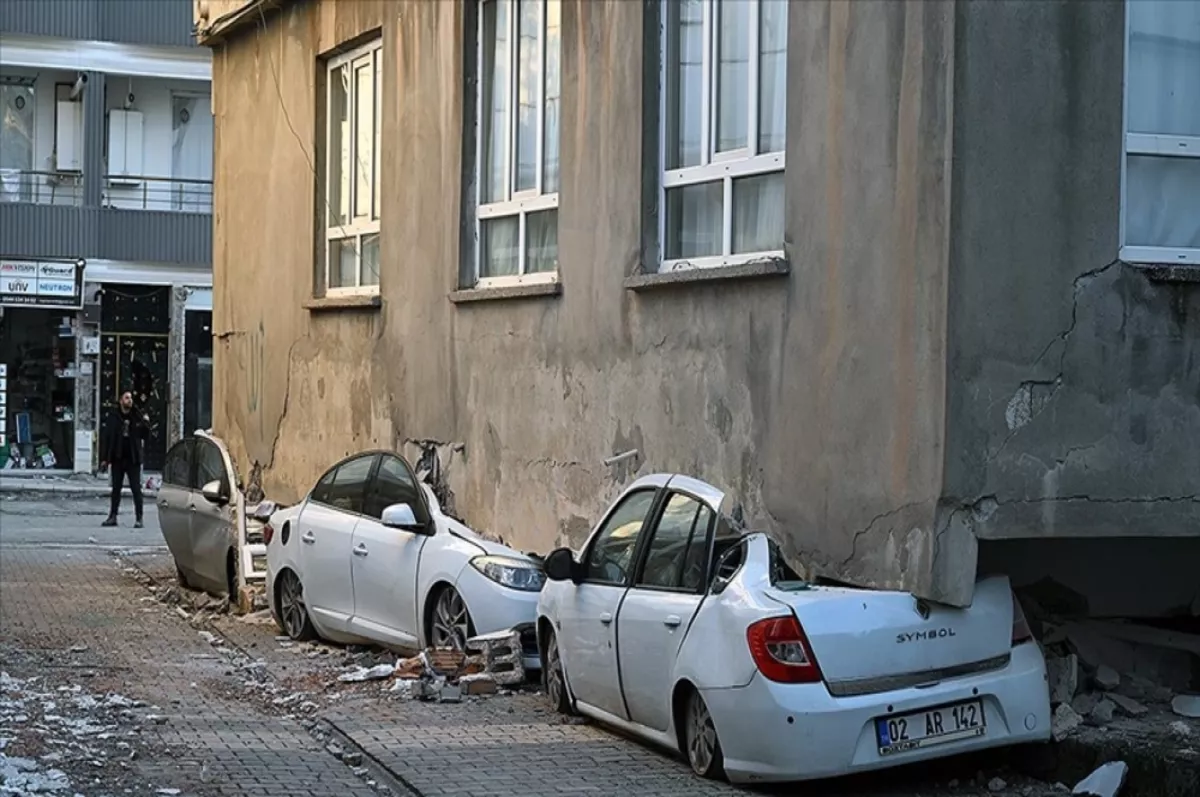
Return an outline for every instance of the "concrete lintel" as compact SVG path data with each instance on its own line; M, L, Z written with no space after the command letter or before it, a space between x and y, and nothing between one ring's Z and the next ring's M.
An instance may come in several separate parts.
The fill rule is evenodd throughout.
M335 296L327 297L313 298L304 302L303 307L312 312L340 310L376 310L382 306L382 299L378 294L370 295Z

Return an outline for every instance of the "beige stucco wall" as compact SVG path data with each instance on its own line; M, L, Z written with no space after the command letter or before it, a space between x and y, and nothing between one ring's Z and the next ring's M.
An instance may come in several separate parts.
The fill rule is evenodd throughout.
M214 267L215 423L247 474L259 462L268 494L296 500L328 464L351 450L430 438L465 446L449 470L459 511L469 523L528 550L580 542L601 509L631 476L626 467L605 467L602 459L636 447L639 471L684 471L740 494L752 521L785 533L797 563L864 583L901 586L953 602L969 601L976 554L969 530L937 543L942 476L952 8L938 2L793 2L790 8L787 245L790 276L629 292L623 279L638 266L641 238L642 3L625 0L564 0L560 223L561 296L455 305L446 298L458 281L462 130L464 10L460 2L310 2L285 7L267 28L236 35L213 53L217 146ZM314 112L316 55L379 25L384 36L382 309L307 311L314 257Z

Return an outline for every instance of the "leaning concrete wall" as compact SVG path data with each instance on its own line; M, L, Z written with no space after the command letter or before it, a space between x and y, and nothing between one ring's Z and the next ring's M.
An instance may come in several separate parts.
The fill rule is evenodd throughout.
M1200 499L1194 476L1200 469L1200 367L1200 290L1193 284L1155 283L1142 271L1118 261L1122 149L1124 6L1118 2L958 4L954 194L956 200L950 288L950 387L946 469L947 495L976 508L974 530L981 538L1145 536L1200 535Z
M353 450L426 438L464 446L449 469L459 511L469 523L528 550L581 541L605 504L636 471L684 471L740 494L752 519L786 533L799 564L861 582L898 586L957 602L969 600L974 551L970 544L937 547L935 521L942 483L953 9L943 2L795 2L790 5L786 276L632 291L624 281L637 268L642 244L643 176L636 156L642 149L644 4L619 0L564 0L559 296L452 304L447 296L458 287L464 83L464 6L457 2L344 3L328 0L289 6L265 28L231 39L214 57L218 142L215 287L216 431L229 441L245 474L260 464L269 494L296 500L329 463ZM381 23L384 34L382 307L351 310L306 309L314 270L314 55ZM604 457L637 448L637 459L607 469Z

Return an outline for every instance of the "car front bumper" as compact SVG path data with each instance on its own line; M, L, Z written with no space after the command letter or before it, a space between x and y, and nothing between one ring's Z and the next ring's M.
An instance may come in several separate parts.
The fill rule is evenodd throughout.
M782 684L769 681L759 673L744 687L702 690L723 747L726 771L731 781L746 784L828 778L951 756L981 749L1047 740L1051 732L1051 718L1045 663L1037 644L1027 643L1014 648L1008 665L1001 669L923 687L845 698L832 697L824 684ZM986 726L985 735L883 756L879 754L874 719L974 699L982 700Z

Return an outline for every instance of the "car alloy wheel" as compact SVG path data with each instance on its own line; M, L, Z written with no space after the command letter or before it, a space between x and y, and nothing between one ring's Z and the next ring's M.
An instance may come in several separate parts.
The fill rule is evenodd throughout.
M706 778L719 778L723 772L723 756L713 720L699 691L693 689L688 700L685 723L685 748L690 765L695 773Z
M316 635L305 605L302 585L295 573L290 570L286 570L280 575L279 596L279 611L285 633L294 640L303 641L313 639Z
M468 639L473 635L470 616L464 601L454 587L446 587L439 593L433 614L431 639L435 647L449 647L464 650Z
M547 638L545 672L547 694L556 711L563 714L572 714L570 700L556 636L551 630Z

